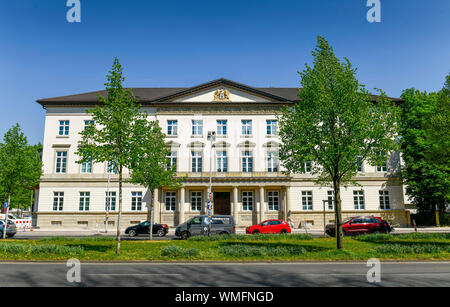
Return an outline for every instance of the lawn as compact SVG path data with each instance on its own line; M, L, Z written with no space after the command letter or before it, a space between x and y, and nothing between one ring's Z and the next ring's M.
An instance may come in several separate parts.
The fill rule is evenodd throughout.
M194 237L184 241L179 240L163 241L121 241L121 255L115 255L115 239L107 237L98 237L81 239L60 237L51 237L38 240L12 240L0 241L0 260L58 260L63 261L73 257L83 261L337 261L366 260L370 258L377 258L383 260L450 260L450 234L410 234L394 236L381 234L352 237L344 237L344 250L336 250L335 238L317 238L307 235L289 234L291 235L243 235L200 237Z

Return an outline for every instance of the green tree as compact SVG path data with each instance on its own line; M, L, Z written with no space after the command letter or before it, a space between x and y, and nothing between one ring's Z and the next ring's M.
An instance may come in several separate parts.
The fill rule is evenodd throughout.
M21 130L19 124L14 125L4 136L3 142L0 146L0 195L2 204L7 201L12 208L23 208L25 204L29 204L31 191L39 184L39 180L42 173L42 164L40 160L39 145L33 146L29 145L26 137ZM6 233L2 234L5 238Z
M130 169L135 165L138 160L137 150L140 143L140 139L146 134L145 130L147 119L147 113L141 112L141 108L130 89L124 89L122 85L124 78L122 75L122 67L117 58L115 58L112 69L107 76L107 83L105 83L107 93L107 97L99 96L99 104L92 109L87 110L95 123L88 126L85 130L80 133L82 137L79 143L78 152L80 159L77 163L90 162L108 162L112 164L112 168L117 171L119 179L119 204L117 228L117 254L120 254L120 226L122 211L122 197L123 173L125 168Z
M161 130L158 121L148 121L142 129L145 133L139 140L136 154L138 158L136 162L132 167L131 178L131 183L139 184L145 187L150 191L151 195L150 203L148 207L149 213L148 219L150 222L150 231L153 227L154 213L154 190L163 187L179 188L184 178L176 178L176 165L169 166L168 156L171 152L164 140L165 136ZM152 231L149 232L150 239L152 239Z
M317 182L323 185L333 185L335 200L335 215L337 248L342 249L342 222L340 186L351 182L357 171L358 161L368 160L372 165L381 164L386 161L386 156L378 154L383 152L388 153L396 149L396 130L397 111L381 90L374 104L370 94L358 81L355 76L356 70L352 66L348 59L341 63L324 37L318 36L318 45L313 53L314 59L314 67L307 66L300 74L302 88L299 92L299 102L293 106L284 108L279 116L282 145L280 149L280 159L288 171L294 173L304 173L304 161L311 161L311 173L319 174Z
M418 207L419 213L418 222L422 224L434 224L434 212L438 210L443 212L450 199L449 191L450 187L450 182L449 178L450 170L448 155L449 149L449 138L448 133L449 123L448 76L447 83L443 90L438 93L421 92L415 89L405 90L402 95L404 102L401 107L401 149L403 158L405 162L402 173L406 187L406 193L411 197L414 204Z

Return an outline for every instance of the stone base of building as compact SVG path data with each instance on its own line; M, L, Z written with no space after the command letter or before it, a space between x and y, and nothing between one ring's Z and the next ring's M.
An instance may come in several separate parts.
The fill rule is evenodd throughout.
M78 229L101 230L105 229L106 221L104 212L90 212L88 213L37 213L37 226L42 229ZM332 224L335 220L334 212L330 211L325 211L325 217L323 211L293 211L290 215L294 223L294 228L324 229L324 219L326 224ZM408 210L360 211L343 211L342 215L343 219L356 216L375 216L380 217L388 221L394 227L410 227L410 214ZM175 213L162 213L160 217L155 220L155 223L162 223L174 227L191 218L201 213L184 213L184 221L179 221L179 215L176 211ZM136 213L122 212L121 226L121 230L141 222L147 220L147 212ZM256 224L260 222L257 212L240 213L237 218L238 222L237 227L244 227ZM117 213L110 213L108 219L108 229L114 229L117 227ZM278 212L265 212L265 219L283 219L283 211Z

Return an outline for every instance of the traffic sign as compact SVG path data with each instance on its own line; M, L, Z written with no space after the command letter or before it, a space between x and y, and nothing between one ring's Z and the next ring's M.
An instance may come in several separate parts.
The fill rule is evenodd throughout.
M4 208L7 208L9 204L7 203L9 202L5 202L4 204Z

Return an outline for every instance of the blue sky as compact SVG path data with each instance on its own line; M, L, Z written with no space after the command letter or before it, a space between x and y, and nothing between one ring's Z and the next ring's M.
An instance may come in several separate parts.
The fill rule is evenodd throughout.
M354 66L358 67L358 79L370 89L381 88L391 96L398 97L404 89L412 87L429 91L440 90L450 66L450 0L381 0L382 23L370 23L366 22L366 0L297 0L293 1L245 0L236 1L194 0L187 1L113 0L81 0L81 23L67 23L66 18L66 0L0 0L0 101L2 108L0 131L1 136L15 123L19 123L32 144L42 141L44 130L44 110L34 100L45 98L103 89L107 72L111 66L114 56L118 56L123 66L126 78L125 85L132 87L175 87L192 86L222 77L253 86L260 87L270 86L295 87L299 85L298 70L304 69L304 64L312 62L311 52L315 46L317 34L324 35L333 47L338 57L348 57Z

